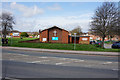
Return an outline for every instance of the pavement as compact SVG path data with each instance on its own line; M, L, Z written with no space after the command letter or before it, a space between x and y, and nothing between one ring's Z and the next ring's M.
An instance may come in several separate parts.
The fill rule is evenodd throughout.
M118 64L119 60L117 56L104 56L88 55L70 54L57 53L47 52L32 51L28 50L27 51L19 49L13 49L3 48L2 50L2 54L3 72L3 76L15 78L118 78Z
M110 56L120 56L120 53L118 52L103 52L89 51L79 51L67 50L63 50L49 49L42 49L34 48L30 48L16 47L0 47L4 49L4 48L9 49L19 50L32 51L37 51L44 52L48 52L57 53L55 52L60 53L66 53L77 54L90 55L97 55Z

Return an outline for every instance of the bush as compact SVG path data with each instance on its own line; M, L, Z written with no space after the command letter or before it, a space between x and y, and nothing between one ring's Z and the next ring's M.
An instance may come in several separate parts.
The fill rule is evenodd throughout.
M101 45L97 44L94 44L95 47L100 47L100 49L102 45L100 44Z
M26 32L22 32L20 36L23 37L29 37L29 36Z

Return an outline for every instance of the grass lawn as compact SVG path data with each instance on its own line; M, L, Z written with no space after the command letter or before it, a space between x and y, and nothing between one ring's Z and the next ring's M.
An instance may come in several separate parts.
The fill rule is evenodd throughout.
M19 41L23 41L36 39L38 38L22 38L24 39L17 38L13 38L12 41L12 46L11 44L11 40L9 37L9 41L7 46L20 47L36 48L53 49L68 50L74 50L74 46L74 44L67 44L53 43L19 43ZM100 51L115 52L120 52L120 49L104 49L97 47L96 47L93 45L80 44L76 44L76 49L75 50L86 51ZM5 46L7 45L2 45Z

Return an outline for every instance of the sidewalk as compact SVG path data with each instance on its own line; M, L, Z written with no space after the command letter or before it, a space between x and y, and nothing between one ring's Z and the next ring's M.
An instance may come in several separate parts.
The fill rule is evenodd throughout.
M52 52L56 53L54 52L59 53L67 53L71 54L69 53L73 54L77 54L90 55L97 55L110 56L120 56L120 53L118 52L102 52L88 51L79 51L67 50L63 50L49 49L42 49L34 48L30 48L16 47L3 47L2 48L6 49L10 49L21 50L34 51L47 52ZM1 47L0 47L0 48L1 48Z

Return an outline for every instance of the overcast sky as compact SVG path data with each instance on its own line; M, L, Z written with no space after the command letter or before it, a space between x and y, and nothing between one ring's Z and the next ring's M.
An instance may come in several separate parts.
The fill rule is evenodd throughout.
M14 27L15 30L31 32L34 31L39 31L40 28L42 30L53 26L57 26L61 28L65 29L69 31L78 26L81 26L83 32L87 32L90 27L90 25L91 17L92 17L94 13L96 8L102 4L102 2L74 2L76 3L70 2L37 2L6 2L2 3L2 10L5 11L11 12L14 16L16 21L16 25Z

